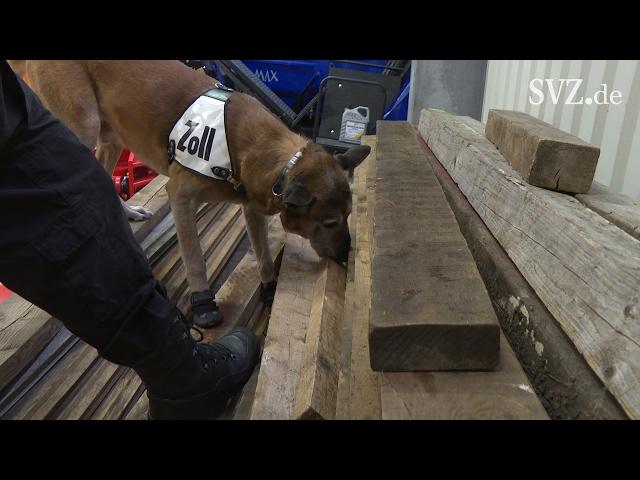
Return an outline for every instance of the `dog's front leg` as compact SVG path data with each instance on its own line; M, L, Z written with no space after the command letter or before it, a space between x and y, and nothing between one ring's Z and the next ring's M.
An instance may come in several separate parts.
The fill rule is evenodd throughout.
M243 211L251 244L256 256L260 277L262 283L261 290L261 296L266 305L271 305L275 292L276 285L274 264L269 247L268 238L268 234L266 217L262 214L256 211L247 205L243 205Z
M190 197L180 195L174 191L174 187L169 179L167 187L181 253L185 267L187 279L191 292L191 311L193 323L200 327L207 328L213 327L222 322L223 318L214 299L214 295L209 288L206 273L206 266L200 242L198 237L195 213L197 205Z

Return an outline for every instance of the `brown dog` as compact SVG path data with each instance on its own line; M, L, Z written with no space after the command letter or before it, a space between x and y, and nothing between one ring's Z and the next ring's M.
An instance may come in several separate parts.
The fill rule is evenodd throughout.
M204 258L197 234L194 212L201 203L226 201L242 204L250 239L257 258L263 287L274 281L274 266L268 245L266 215L279 214L285 230L308 238L319 256L346 262L350 241L347 218L351 210L351 193L345 172L361 163L369 153L369 147L357 146L340 155L332 156L322 147L291 131L255 98L236 92L231 94L226 112L226 130L229 151L234 161L234 176L243 186L238 190L229 182L200 177L175 162L169 163L167 150L169 133L182 113L199 95L217 86L215 80L176 61L27 61L26 70L31 86L48 108L64 122L90 148L97 147L96 156L108 173L112 173L122 147L131 150L143 162L160 173L169 176L167 188L193 303L206 308L194 309L194 323L203 326L213 326L222 320L209 289ZM139 207L126 213L133 219L142 219L149 214ZM290 169L284 167L298 151L303 154ZM282 195L273 194L275 184Z

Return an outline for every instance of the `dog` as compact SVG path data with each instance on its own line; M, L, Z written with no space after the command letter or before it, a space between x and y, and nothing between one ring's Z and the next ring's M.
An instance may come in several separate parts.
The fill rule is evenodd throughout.
M263 293L270 298L275 291L275 272L267 236L267 216L279 214L284 230L308 239L319 256L345 263L350 246L350 237L347 222L351 209L351 195L347 172L360 164L369 155L370 147L357 145L342 154L331 155L323 147L292 131L254 97L238 92L229 92L225 115L225 127L229 154L234 161L233 182L202 177L172 159L168 153L168 137L181 115L204 92L223 87L217 80L194 70L179 61L28 61L25 69L31 87L50 111L60 119L90 148L96 147L96 157L110 175L123 148L131 150L143 163L169 178L166 186L191 295L191 318L197 326L212 327L223 321L207 282L205 262L197 233L195 213L200 204L226 201L241 204L250 240L256 255ZM135 221L150 217L150 212L140 207L128 207L123 203L127 216Z

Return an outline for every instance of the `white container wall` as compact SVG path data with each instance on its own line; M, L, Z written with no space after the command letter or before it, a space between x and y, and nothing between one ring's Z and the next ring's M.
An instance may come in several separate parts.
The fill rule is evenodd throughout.
M595 179L616 191L640 200L640 61L620 60L489 60L481 121L485 122L491 108L524 111L601 148Z

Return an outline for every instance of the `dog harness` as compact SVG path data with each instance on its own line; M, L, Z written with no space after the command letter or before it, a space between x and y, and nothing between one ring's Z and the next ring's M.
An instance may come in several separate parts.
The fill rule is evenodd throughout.
M234 91L220 85L215 89L209 90L198 97L185 111L177 121L170 133L168 150L169 162L175 161L185 168L195 173L214 180L226 180L233 184L234 188L238 189L241 184L235 177L225 129L226 107L229 101L229 94Z

